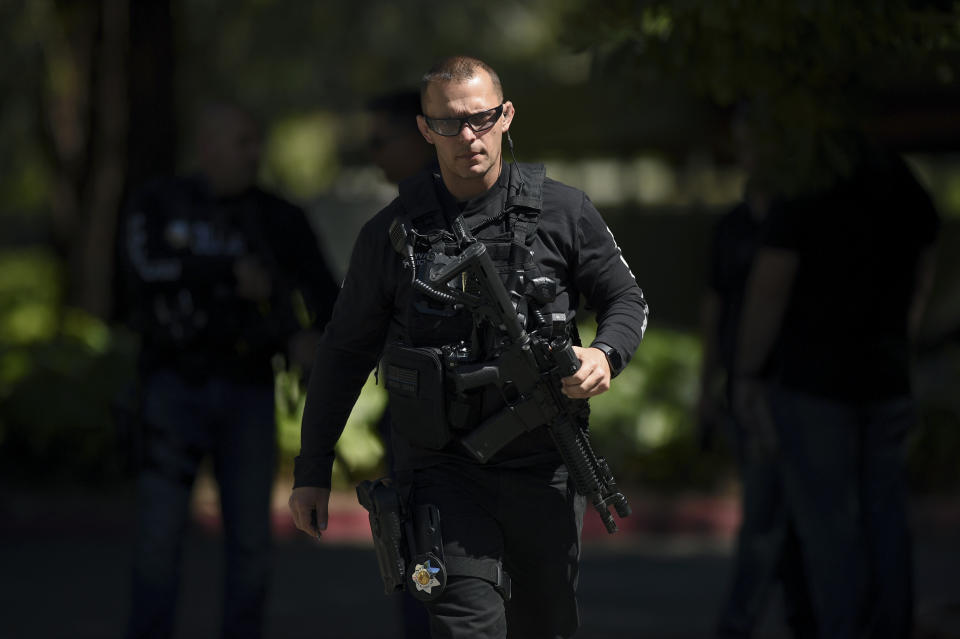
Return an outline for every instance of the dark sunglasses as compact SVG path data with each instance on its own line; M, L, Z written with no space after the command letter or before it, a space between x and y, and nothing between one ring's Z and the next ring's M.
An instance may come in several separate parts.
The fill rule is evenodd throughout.
M442 136L451 137L459 134L464 125L470 126L471 130L477 133L488 130L496 123L503 113L504 102L496 107L460 118L432 118L424 115L424 119L431 130Z

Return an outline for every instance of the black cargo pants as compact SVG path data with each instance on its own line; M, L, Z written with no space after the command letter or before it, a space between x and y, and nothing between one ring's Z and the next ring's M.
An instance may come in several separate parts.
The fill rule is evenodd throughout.
M486 558L501 561L512 582L512 597L506 603L492 583L480 578L451 576L446 589L437 600L427 605L432 637L438 639L564 638L572 636L579 626L579 613L576 600L581 532L586 499L574 493L565 467L504 468L452 462L414 471L412 498L416 504L434 504L438 508L446 557Z

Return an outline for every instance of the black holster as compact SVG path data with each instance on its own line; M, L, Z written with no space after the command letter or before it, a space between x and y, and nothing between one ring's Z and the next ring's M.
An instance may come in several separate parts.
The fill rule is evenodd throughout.
M396 482L389 478L382 478L375 481L363 481L357 487L358 498L362 506L368 511L376 554L386 595L406 588L415 598L426 602L434 600L441 594L447 583L447 573L443 560L443 549L438 510L433 504L423 504L411 509L408 504L409 491L401 489Z
M490 581L505 600L510 600L511 582L500 561L492 558L457 557L445 558L438 509L433 504L420 504L412 508L408 504L408 491L402 489L391 478L382 478L375 481L364 480L357 487L358 501L368 511L376 554L386 595L405 589L416 599L428 603L438 598L446 588L448 576L463 576L479 578Z
M357 493L359 502L368 512L377 559L386 595L401 590L405 587L404 578L406 571L408 553L404 539L405 515L406 508L395 482L388 478L382 478L373 482L366 480L357 485Z

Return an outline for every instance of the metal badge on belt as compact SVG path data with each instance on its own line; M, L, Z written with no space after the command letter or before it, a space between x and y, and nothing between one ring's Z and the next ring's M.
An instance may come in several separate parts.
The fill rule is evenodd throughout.
M443 562L432 553L428 552L416 556L410 564L408 571L411 583L408 583L407 589L413 597L421 601L428 602L434 601L443 591L447 583L447 573Z
M438 508L431 504L421 504L414 508L413 528L414 540L413 546L414 554L406 572L408 576L407 589L412 596L420 601L429 602L436 600L446 587L448 576L447 569L443 560L443 546Z

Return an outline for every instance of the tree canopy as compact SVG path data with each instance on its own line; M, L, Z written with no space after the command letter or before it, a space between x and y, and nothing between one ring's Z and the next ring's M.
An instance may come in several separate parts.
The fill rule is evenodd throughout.
M771 3L758 0L616 0L570 11L563 39L573 48L593 53L597 74L636 93L672 84L724 108L747 103L764 113L768 135L774 135L795 175L797 167L844 163L843 152L831 153L831 144L836 148L835 132L882 115L889 102L905 95L921 96L932 103L945 94L956 103L960 55L960 3L941 0L885 0L873 2L836 2L829 0L807 0L785 3ZM954 127L954 144L960 142L960 132Z

